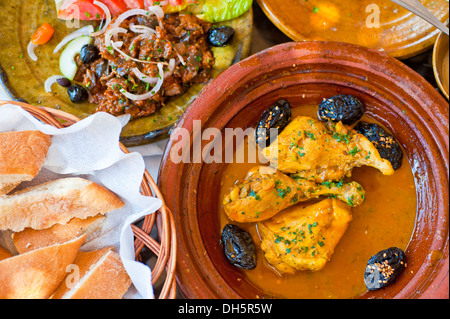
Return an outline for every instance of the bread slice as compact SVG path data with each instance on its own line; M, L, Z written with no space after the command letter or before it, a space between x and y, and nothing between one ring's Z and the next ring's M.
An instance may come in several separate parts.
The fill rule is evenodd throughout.
M11 253L2 247L0 245L0 261L11 257L14 256Z
M69 274L52 296L51 299L120 299L126 292L131 284L131 280L125 270L118 254L107 248L105 249L89 252L79 252L74 264L78 266L79 276L79 280L75 282L71 281L76 276L69 277Z
M21 254L40 248L65 242L82 235L85 234L87 235L86 241L88 242L91 236L100 226L106 217L102 215L97 215L84 219L74 218L64 225L58 224L46 229L40 230L35 230L31 228L27 228L20 232L13 233L12 237L16 251Z
M66 269L68 265L72 264L76 257L79 249L84 241L85 236L81 236L71 241L61 244L38 249L22 255L17 255L0 261L0 299L44 299L49 298L64 278L66 274Z
M0 133L0 195L7 194L23 181L30 181L37 175L44 163L47 156L48 150L51 144L51 136L45 134L39 131L22 131L20 132L6 132Z
M12 195L8 195L0 196L0 230L4 230L9 229L15 232L19 232L27 228L37 229L38 230L48 228L56 224L65 224L73 218L78 218L83 219L100 214L104 214L124 206L124 202L109 190L91 181L80 178L64 178L45 183L41 185L25 189Z

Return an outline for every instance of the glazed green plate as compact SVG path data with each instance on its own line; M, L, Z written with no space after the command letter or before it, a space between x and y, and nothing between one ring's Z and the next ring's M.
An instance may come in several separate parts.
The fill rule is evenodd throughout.
M45 92L44 83L49 76L61 74L59 70L59 53L53 54L54 48L64 37L78 28L91 23L81 22L76 26L74 21L66 21L57 19L54 0L10 0L0 2L0 18L2 22L0 26L0 80L2 88L12 100L22 101L32 105L55 108L74 115L80 118L85 118L94 112L96 105L89 103L74 104L70 100L65 89L57 85L52 85L53 92L49 93ZM167 137L170 130L202 89L205 85L195 84L185 94L172 99L156 113L150 116L130 121L123 129L120 141L127 146L134 146L149 143L156 140ZM220 23L216 25L227 25L235 28L235 36L229 46L218 48L212 48L216 61L213 71L213 78L233 64L248 56L250 51L253 17L251 10L236 19ZM52 38L47 44L40 46L34 51L39 59L35 62L28 57L27 46L35 30L44 22L48 22L56 29Z

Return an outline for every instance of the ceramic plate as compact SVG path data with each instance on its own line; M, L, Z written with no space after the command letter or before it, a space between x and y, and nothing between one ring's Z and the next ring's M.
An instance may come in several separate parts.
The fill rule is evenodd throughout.
M0 1L0 16L2 20L0 28L0 78L2 87L12 99L26 102L33 105L56 108L81 118L89 116L96 108L95 104L85 103L75 104L71 102L64 88L54 84L52 93L46 93L44 87L45 80L50 76L60 74L59 67L59 54L53 54L54 47L68 34L75 30L67 26L66 21L57 19L54 1L40 0L27 1L21 0L11 0L9 1ZM201 90L203 85L198 84L192 86L187 93L173 99L161 110L150 116L131 121L125 126L122 133L121 140L126 146L133 146L147 143L167 136L168 132ZM238 18L218 24L232 26L236 32L232 42L228 46L219 48L212 48L217 61L213 70L213 77L229 66L247 56L250 51L253 15L251 10ZM43 22L48 22L55 28L55 32L50 42L37 48L36 53L39 58L36 63L27 57L27 45L34 32Z
M437 82L439 87L448 100L449 98L449 37L442 33L438 37L433 52L433 69L435 76Z
M402 59L413 56L432 47L439 31L413 14L388 0L360 0L356 1L348 0L339 1L319 0L312 1L294 0L257 0L262 9L275 25L289 37L297 41L310 40L339 41L357 44L382 51L391 56ZM449 19L449 8L447 0L420 0L435 15L443 22Z

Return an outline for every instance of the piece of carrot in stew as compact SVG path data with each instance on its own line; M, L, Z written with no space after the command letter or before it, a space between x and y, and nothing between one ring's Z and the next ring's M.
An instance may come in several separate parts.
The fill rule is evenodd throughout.
M48 42L52 36L54 32L54 28L49 24L45 22L38 28L34 34L31 39L32 44L40 45L44 44Z

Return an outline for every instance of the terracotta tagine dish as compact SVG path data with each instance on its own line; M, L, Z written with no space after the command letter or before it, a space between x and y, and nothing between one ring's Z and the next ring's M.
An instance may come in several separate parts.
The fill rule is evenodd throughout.
M447 100L419 75L399 61L380 52L355 45L335 42L291 42L267 49L232 66L207 85L182 117L173 131L160 168L159 186L168 207L174 214L178 240L177 283L185 298L275 298L316 299L381 298L385 299L448 298L449 243L449 108ZM261 121L279 127L277 139L263 145L263 155L252 162L243 149L259 138L259 133L250 133L239 142L236 135L230 139L228 134L261 127ZM360 107L354 119L331 117L343 104ZM277 161L278 171L266 174L261 171L269 167L268 158ZM278 143L278 154L268 154L274 142ZM374 279L374 274L382 274L380 282Z

